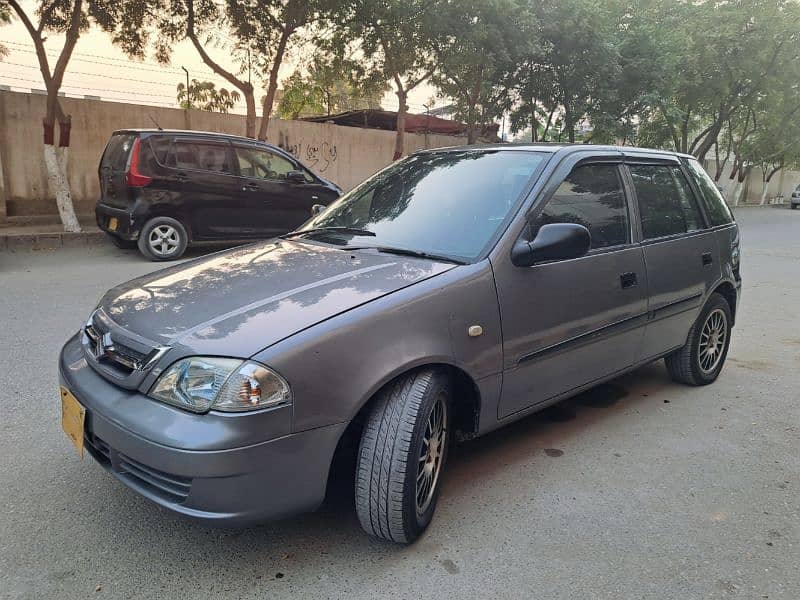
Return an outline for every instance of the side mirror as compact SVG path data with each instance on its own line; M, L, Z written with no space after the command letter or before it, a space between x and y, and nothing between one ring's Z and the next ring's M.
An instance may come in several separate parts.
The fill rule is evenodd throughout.
M323 212L327 207L325 205L319 204L316 204L312 205L311 210L312 216L316 216Z
M289 171L286 175L286 180L291 183L307 183L305 175L302 171L296 170L292 170L294 171Z
M579 258L587 253L591 246L591 235L588 229L582 225L570 223L543 224L533 241L529 242L523 239L518 240L512 250L511 258L514 265L519 266L531 266L541 262Z

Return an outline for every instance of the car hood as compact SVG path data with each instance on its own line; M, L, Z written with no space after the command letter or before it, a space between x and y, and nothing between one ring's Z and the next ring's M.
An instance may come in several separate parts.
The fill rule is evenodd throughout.
M455 265L430 260L364 251L349 251L317 244L287 240L276 240L237 248L185 263L132 280L108 291L99 304L103 314L118 327L162 345L181 345L197 353L246 357L308 327L360 305L451 269Z

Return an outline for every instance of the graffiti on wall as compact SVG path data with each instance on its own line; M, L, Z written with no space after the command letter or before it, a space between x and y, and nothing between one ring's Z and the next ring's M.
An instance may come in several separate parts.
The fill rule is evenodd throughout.
M281 131L279 143L280 147L294 156L306 165L318 173L325 173L337 159L337 148L335 144L331 144L327 141L307 143L297 142L291 142L288 136Z

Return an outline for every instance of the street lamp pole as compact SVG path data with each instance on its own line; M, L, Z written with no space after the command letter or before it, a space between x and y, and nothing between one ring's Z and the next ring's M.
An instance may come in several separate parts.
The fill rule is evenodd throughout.
M188 109L191 109L192 107L190 95L189 78L189 71L183 66L180 68L185 72L186 76L186 105Z

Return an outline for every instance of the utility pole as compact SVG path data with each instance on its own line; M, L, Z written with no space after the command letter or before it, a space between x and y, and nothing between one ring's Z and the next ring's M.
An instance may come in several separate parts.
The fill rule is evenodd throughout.
M186 76L186 105L188 109L192 108L190 93L189 72L184 66L181 66L181 69L185 72Z

